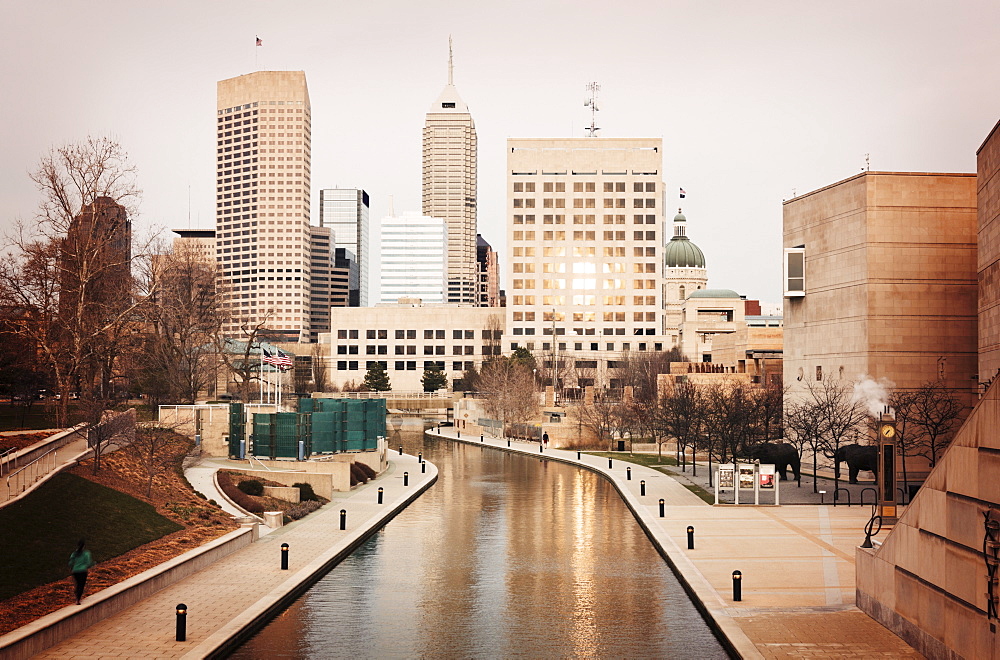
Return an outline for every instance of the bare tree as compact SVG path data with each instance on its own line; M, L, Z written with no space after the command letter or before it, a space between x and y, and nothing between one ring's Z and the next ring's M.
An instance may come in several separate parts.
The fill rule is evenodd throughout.
M141 366L147 375L145 391L155 397L158 393L183 403L193 404L201 392L209 389L215 379L216 341L222 326L223 317L215 285L216 274L214 261L208 261L193 249L182 247L175 251L159 256L154 260L151 276L159 282L156 293L151 297L147 315L153 328Z
M147 427L136 431L135 438L126 448L138 461L144 470L146 478L146 497L151 496L153 482L155 477L169 469L174 463L179 453L185 450L189 441L184 437L170 429L159 427Z
M135 171L121 145L106 138L89 138L83 142L58 148L45 155L31 177L43 196L34 222L19 222L7 242L5 255L0 263L0 295L6 308L19 310L19 332L33 343L40 359L47 364L60 397L57 416L59 425L67 425L70 394L78 388L83 399L105 398L114 381L114 369L128 347L129 326L137 321L137 308L145 302L132 276L134 247L132 243L130 214L134 212L140 193L135 184Z
M819 405L812 399L800 399L790 403L784 410L785 421L784 426L788 438L796 449L801 458L805 448L810 448L813 459L813 484L814 494L818 491L817 482L818 458L823 448L823 417Z
M314 385L314 391L323 392L328 392L330 386L326 364L322 350L319 344L315 344L312 349L311 354L311 359L312 377Z
M836 490L839 486L839 465L836 461L836 455L841 446L859 439L869 416L867 405L856 396L854 383L841 380L830 380L818 385L811 382L807 387L807 399L815 406L815 412L820 424L820 434L823 440L821 449L827 458L834 460L834 498L837 498Z
M232 375L238 379L237 388L242 401L246 402L251 401L254 381L261 381L261 371L260 342L267 331L267 325L271 316L271 312L266 312L260 320L255 321L244 319L240 325L240 340L236 341L221 336L217 337L218 354Z
M922 384L913 394L910 418L910 424L921 437L915 444L915 452L928 460L931 467L935 465L943 452L950 443L954 433L959 428L966 408L952 390L938 380Z
M686 470L686 449L692 447L692 466L694 471L694 456L698 441L704 432L706 411L705 397L697 386L689 382L676 383L658 402L656 422L664 435L675 439L681 459L682 470Z
M658 351L626 352L616 361L616 365L613 369L609 370L614 379L620 383L622 387L632 387L635 399L646 402L656 401L657 395L657 376L670 373L670 363L683 361L678 348L672 348L667 351Z
M620 428L621 422L620 413L621 403L618 397L611 395L607 390L594 388L593 401L588 401L586 396L582 397L576 408L581 425L591 431L600 444L607 441L608 450L611 451L613 447L612 443L616 431Z
M890 394L889 405L895 411L896 429L895 443L896 449L900 456L903 476L903 489L905 493L909 493L907 457L915 455L915 449L920 438L920 433L911 422L914 412L916 397L912 391L896 390ZM873 418L872 425L877 433L877 420Z
M533 416L537 410L537 399L532 371L519 361L500 356L484 362L478 378L478 391L484 395L484 407L487 413L501 423L501 435L505 435L508 424L524 423Z

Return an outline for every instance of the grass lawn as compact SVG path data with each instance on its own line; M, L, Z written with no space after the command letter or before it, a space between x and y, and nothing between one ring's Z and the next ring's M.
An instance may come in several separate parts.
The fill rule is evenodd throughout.
M73 474L60 473L24 499L0 510L0 553L4 566L0 574L0 601L37 586L68 577L68 557L83 537L97 562L119 555L148 542L181 529L180 525L158 514L151 505Z
M658 466L667 465L676 466L677 462L675 458L667 455L663 455L662 460L655 454L643 453L613 452L583 452L591 455L619 460L654 468Z

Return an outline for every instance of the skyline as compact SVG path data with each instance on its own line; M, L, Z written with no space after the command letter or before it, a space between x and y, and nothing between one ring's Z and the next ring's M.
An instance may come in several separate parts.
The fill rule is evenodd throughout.
M859 173L869 153L872 171L975 172L975 152L997 120L1000 92L993 83L1000 59L1000 46L990 34L1000 12L992 3L837 3L835 13L784 2L712 10L692 3L632 3L630 11L615 15L594 2L462 6L451 2L334 7L307 1L278 16L264 3L248 2L240 14L187 2L138 7L106 1L98 14L85 5L41 5L3 1L10 28L0 47L6 66L0 75L7 97L0 224L6 232L15 218L32 219L39 197L27 174L51 147L103 134L118 139L137 165L144 195L135 227L188 228L188 188L193 229L214 227L214 125L209 121L219 80L260 69L305 71L313 106L312 224L318 224L319 189L357 186L371 193L373 221L386 215L390 194L400 212L420 209L421 131L425 115L447 80L448 35L454 38L455 84L474 116L479 137L479 232L499 251L504 288L510 288L506 240L505 141L507 137L582 137L590 116L583 102L588 81L602 85L597 120L603 137L663 137L668 221L675 211L679 187L688 191L683 204L691 238L706 254L710 288L729 288L766 302L780 302L782 201Z

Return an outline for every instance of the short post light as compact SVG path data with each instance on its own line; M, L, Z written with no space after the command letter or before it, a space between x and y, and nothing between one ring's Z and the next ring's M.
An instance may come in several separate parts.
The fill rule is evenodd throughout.
M640 483L640 495L645 497L646 493L646 484L645 480L641 480Z
M345 509L341 509L340 514L340 530L346 530L347 511Z
M630 466L626 468L626 478L627 480L631 480L631 470Z
M288 570L289 543L282 543L280 547L281 554L280 555L280 566L281 570Z
M661 497L659 500L659 515L661 518L665 517L665 500Z
M378 496L377 503L379 504L383 504L383 499L384 491L383 487L379 487L377 492Z
M426 462L422 462L421 465L421 471L422 473L426 473Z
M404 486L408 486L408 472L404 472L403 477L403 484Z
M736 569L732 574L733 588L733 601L738 602L742 601L742 572Z
M398 448L399 455L403 455L403 447L401 444Z
M423 463L423 461L422 452L419 452L418 455L418 463Z
M185 603L181 603L176 606L176 641L181 642L186 641L186 627L187 607Z
M694 533L695 529L693 526L689 525L686 530L687 534L687 547L689 550L694 549Z

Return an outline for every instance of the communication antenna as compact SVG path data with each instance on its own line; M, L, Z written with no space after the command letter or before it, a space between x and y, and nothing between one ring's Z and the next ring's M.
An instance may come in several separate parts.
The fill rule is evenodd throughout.
M596 137L596 133L599 129L596 125L596 113L599 109L597 105L597 100L600 89L600 85L595 82L589 82L586 87L589 95L584 102L584 106L589 106L591 109L591 122L589 128L586 129L588 133L587 137Z

